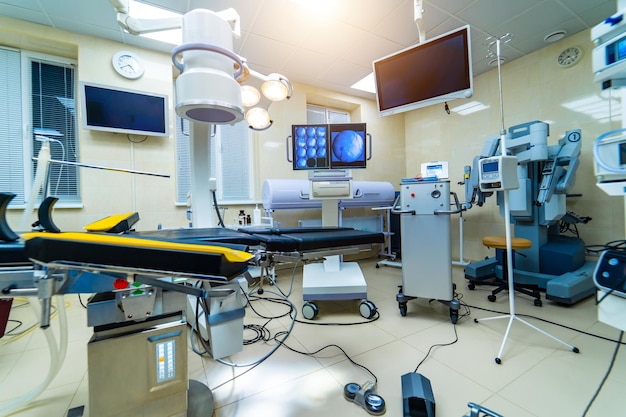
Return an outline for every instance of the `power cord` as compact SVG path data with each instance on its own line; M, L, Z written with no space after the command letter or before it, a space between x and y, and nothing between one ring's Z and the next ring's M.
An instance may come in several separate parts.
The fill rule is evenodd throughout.
M313 352L306 352L300 351L289 346L283 341L276 339L280 336L285 332L279 332L274 336L274 340L282 346L293 352L306 356L313 357L319 353L327 349L331 348L335 348L339 350L346 358L350 362L357 367L361 368L368 373L374 378L374 381L377 385L377 377L370 369L363 365L358 363L351 358L344 349L339 346L335 344L330 344L323 347Z
M453 327L455 339L452 342L431 345L423 359L420 361L413 372L417 372L419 368L427 359L430 355L432 350L436 347L443 347L450 346L458 342L458 334L456 328L456 322ZM465 303L461 301L463 297L463 294L454 292L454 298L459 301L461 306L465 309L465 312L458 317L457 321L470 316L471 314L470 306ZM436 300L430 300L429 303L430 303Z
M624 336L624 331L620 331L619 339L617 342L609 367L606 372L600 384L597 389L592 398L583 412L582 417L586 416L592 405L599 394L601 390L608 378L610 374L615 363L616 359L619 349L622 344L623 334Z

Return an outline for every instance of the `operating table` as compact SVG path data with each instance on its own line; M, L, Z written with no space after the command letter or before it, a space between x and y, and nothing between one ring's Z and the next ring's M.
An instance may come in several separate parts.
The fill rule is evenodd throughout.
M207 397L206 389L199 388L187 379L187 332L185 308L188 295L203 298L219 297L228 298L238 292L228 285L237 277L248 277L248 266L255 264L270 266L278 259L319 259L329 254L357 253L365 245L383 242L383 233L364 232L348 228L248 228L237 230L222 228L182 229L137 232L128 229L122 233L90 232L31 232L23 234L20 240L0 243L0 258L7 267L0 268L0 298L23 296L38 297L41 301L41 328L49 328L53 296L74 293L93 293L88 306L88 325L94 327L94 335L88 346L91 414L95 416L142 415L194 415L194 411L187 408L193 397ZM242 322L244 305L235 303L235 308L212 317L209 323L219 325L229 321ZM186 283L198 280L211 283L207 288ZM137 360L137 350L149 354L143 361ZM117 372L109 371L114 363ZM114 404L109 398L119 398ZM123 379L129 384L118 384Z

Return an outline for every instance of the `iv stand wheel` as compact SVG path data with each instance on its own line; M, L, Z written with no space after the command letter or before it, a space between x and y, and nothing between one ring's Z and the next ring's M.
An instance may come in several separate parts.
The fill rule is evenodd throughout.
M369 319L373 318L377 311L375 304L367 300L365 300L360 303L359 307L359 311L362 317Z
M496 296L494 295L490 295L487 297L488 301L493 302L497 301L496 300Z
M319 308L315 303L311 302L307 302L303 305L302 309L302 313L305 319L311 320L315 318L318 314L320 309Z

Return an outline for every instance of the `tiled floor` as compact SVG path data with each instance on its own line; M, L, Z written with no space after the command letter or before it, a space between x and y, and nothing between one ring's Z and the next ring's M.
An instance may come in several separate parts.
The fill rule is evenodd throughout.
M376 268L376 258L359 262L368 282L368 297L379 309L380 317L373 322L353 325L321 325L317 324L362 322L357 301L320 302L320 315L311 323L296 323L285 343L296 350L313 352L327 345L338 345L356 362L369 368L378 378L378 393L386 400L387 416L402 416L401 375L413 371L433 345L450 343L458 336L458 341L452 345L435 347L417 371L431 380L438 417L460 417L469 413L468 402L475 402L508 417L582 416L608 368L619 336L618 330L597 321L593 296L569 308L544 300L544 307L535 307L530 299L520 295L516 299L517 314L526 314L563 325L557 325L524 316L525 320L556 337L578 347L579 354L518 321L514 320L499 366L494 360L500 348L508 322L507 318L476 323L473 319L501 315L486 309L508 312L508 299L504 293L493 303L486 301L487 287L468 290L461 267L454 267L454 280L463 303L469 305L471 314L452 326L446 305L424 299L409 300L407 316L401 317L395 296L402 279L401 269L389 267ZM343 398L343 386L349 382L365 383L371 376L347 360L337 347L331 347L313 356L304 356L282 347L257 367L231 367L189 352L189 376L212 387L216 405L215 417L270 416L368 416L364 410ZM85 405L84 416L89 416L87 377L87 343L92 331L86 324L86 312L75 295L64 297L68 308L70 345L63 367L46 391L14 416L65 417L70 409ZM37 329L20 337L0 338L0 405L27 392L43 380L48 368L49 356L42 330ZM587 415L592 416L623 416L622 396L626 391L626 353L620 351L611 374ZM265 316L282 316L267 325L273 336L289 327L288 306L264 300L253 301L254 310ZM268 353L275 345L274 340L245 346L244 351L224 359L235 364L249 364ZM21 331L37 320L28 306L13 308L11 318L23 320ZM297 306L298 320L305 321L300 312L302 302L301 275L298 271L290 299ZM280 270L277 279L278 288L289 291L291 275L290 270ZM247 307L245 323L267 323ZM16 298L15 305L24 303Z

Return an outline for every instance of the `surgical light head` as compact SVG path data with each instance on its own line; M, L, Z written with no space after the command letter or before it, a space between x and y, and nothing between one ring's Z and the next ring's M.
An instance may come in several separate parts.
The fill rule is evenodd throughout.
M215 124L235 124L245 117L252 129L261 130L269 128L272 123L268 111L271 102L289 99L293 92L292 85L286 77L273 73L267 76L250 70L244 58L233 52L233 36L240 37L240 23L239 16L233 8L217 12L201 8L194 9L182 16L162 19L138 19L130 16L128 0L110 0L116 10L118 23L128 32L136 35L182 27L183 43L172 51L172 63L181 71L175 82L176 112L180 117L193 121Z
M174 49L172 56L174 63L181 71L175 82L176 98L176 113L183 118L195 121L220 124L233 124L243 119L244 114L240 86L236 79L243 70L243 64L240 58L232 52L232 30L230 24L217 14L207 9L195 9L183 16L183 45ZM178 54L182 54L182 64L177 59ZM204 43L206 39L211 39L211 44ZM233 76L235 66L239 71Z

